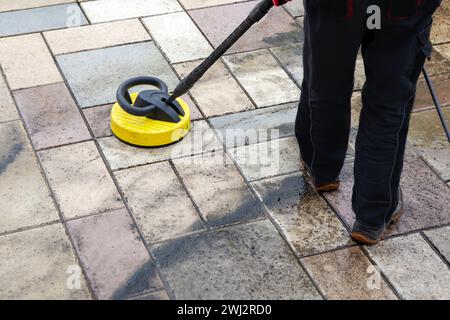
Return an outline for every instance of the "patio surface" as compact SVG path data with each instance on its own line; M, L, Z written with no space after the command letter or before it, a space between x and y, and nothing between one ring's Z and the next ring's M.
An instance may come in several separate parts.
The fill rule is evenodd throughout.
M406 203L405 216L385 241L374 247L357 246L348 236L354 218L351 207L353 141L341 176L342 190L323 197L312 191L299 170L297 145L293 136L293 123L302 79L301 54L303 9L300 0L275 10L239 41L184 99L190 103L194 119L192 131L180 143L159 149L132 148L113 137L109 128L109 114L118 84L132 76L153 75L162 78L172 90L179 79L193 69L246 15L256 1L222 0L105 0L89 1L51 0L0 0L0 299L76 299L445 299L450 299L450 150L423 79L419 83L417 100L412 119L402 184ZM446 0L435 17L433 59L426 64L450 120L450 4ZM361 102L359 91L364 81L362 60L358 61L354 98L354 129ZM247 141L243 134L257 130L271 133ZM248 161L249 155L257 155L257 164Z

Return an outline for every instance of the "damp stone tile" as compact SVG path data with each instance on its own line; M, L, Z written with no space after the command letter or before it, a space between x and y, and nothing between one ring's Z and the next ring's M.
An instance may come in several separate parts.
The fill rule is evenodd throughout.
M447 227L436 228L438 229L429 230L424 232L427 237L433 244L444 258L446 259L447 263L450 263L450 245L449 247L450 239L450 226L445 226Z
M0 95L3 99L0 99L0 122L10 121L11 120L15 120L19 118L16 109L14 102L7 86L6 82L1 74L0 75Z
M157 260L161 271L174 293L176 299L230 299L234 300L257 299L317 299L321 298L311 282L270 221L266 220L253 223L231 227L218 231L201 233L163 243L152 248L152 253Z

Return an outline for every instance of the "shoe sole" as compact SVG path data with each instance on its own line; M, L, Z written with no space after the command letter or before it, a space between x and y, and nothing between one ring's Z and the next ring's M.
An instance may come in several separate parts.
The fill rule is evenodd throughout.
M302 159L300 159L300 161L303 167L303 170L302 170L307 178L311 183L315 191L319 193L331 192L336 191L339 189L340 183L339 181L335 181L330 183L328 183L321 185L315 185L314 180L307 167Z
M375 240L371 239L364 234L360 232L355 232L351 233L351 238L357 242L360 243L367 245L373 245L377 244L382 240L384 239L390 226L397 224L403 214L403 208L401 208L398 214L393 217L390 222L388 226L379 239Z

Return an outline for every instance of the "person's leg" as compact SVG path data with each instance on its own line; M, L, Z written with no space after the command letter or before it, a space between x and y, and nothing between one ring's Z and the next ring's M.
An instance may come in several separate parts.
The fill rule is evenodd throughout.
M304 25L305 39L303 56L304 78L302 85L302 93L296 118L295 131L299 144L302 159L316 184L329 183L337 179L344 162L347 149L350 125L350 105L353 88L355 63L365 25L365 14L364 1L355 1L355 7L350 16L347 16L347 0L304 0L305 10Z
M385 229L398 205L399 186L402 169L410 115L413 106L417 81L427 56L431 53L431 46L429 42L429 37L433 11L438 7L439 0L428 0L418 13L402 19L394 19L389 14L389 2L378 0L382 10L382 21L381 30L371 30L363 40L362 51L365 62L366 76L367 80L362 91L363 106L360 117L359 128L356 143L355 165L354 169L355 181L352 203L358 224L369 228L381 230Z

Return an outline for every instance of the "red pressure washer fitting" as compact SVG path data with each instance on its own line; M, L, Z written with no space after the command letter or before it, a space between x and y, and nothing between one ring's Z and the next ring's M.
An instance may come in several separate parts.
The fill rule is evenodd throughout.
M285 4L290 1L292 0L273 0L274 7L275 6L280 6Z

